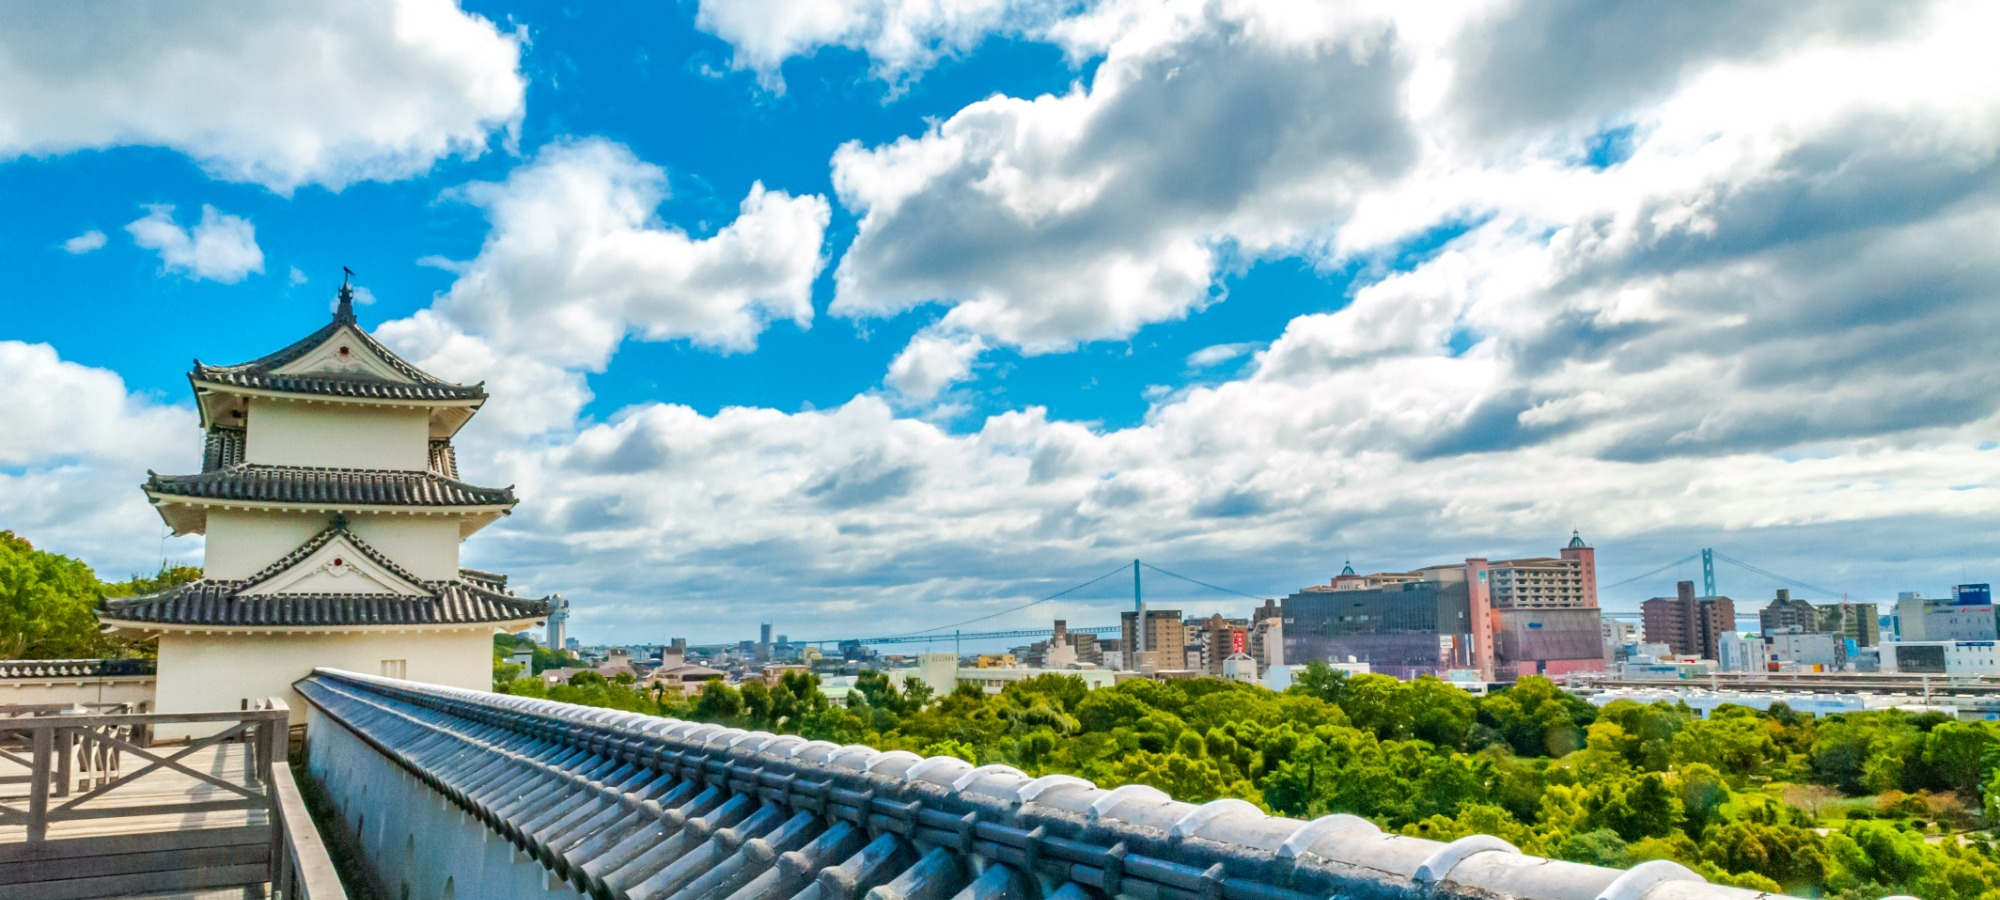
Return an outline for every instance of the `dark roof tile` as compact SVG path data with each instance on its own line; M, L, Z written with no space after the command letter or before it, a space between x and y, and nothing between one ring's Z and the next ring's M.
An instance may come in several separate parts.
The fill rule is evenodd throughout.
M392 594L300 594L240 595L248 580L203 580L144 597L102 600L98 614L105 620L146 624L269 627L334 627L368 625L451 625L514 621L547 616L547 601L514 597L470 581L458 580L424 583L436 596L416 597Z
M250 502L319 503L342 505L443 507L513 505L516 501L512 488L482 488L428 471L374 470L240 464L195 475L151 475L145 487L150 494Z
M394 400L483 400L487 395L482 384L460 385L447 382L414 367L356 325L349 306L345 304L328 324L275 353L238 365L212 366L196 362L190 377L195 382L281 392ZM351 326L357 341L409 381L399 381L370 376L323 373L279 374L274 371L305 356L343 328Z

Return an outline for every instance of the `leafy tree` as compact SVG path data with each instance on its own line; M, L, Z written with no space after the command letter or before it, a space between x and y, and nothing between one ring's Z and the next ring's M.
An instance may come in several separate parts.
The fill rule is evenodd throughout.
M1943 790L1958 791L1970 796L1976 796L1982 786L1982 780L1989 768L1986 761L1995 751L1997 743L1993 728L1985 723L1952 721L1940 724L1931 729L1923 738L1922 760L1932 786Z
M1643 838L1666 836L1678 828L1684 817L1683 806L1678 795L1658 773L1646 773L1628 781L1604 786L1601 804L1593 817L1594 821L1615 831L1628 842Z
M1708 826L1721 821L1724 804L1730 799L1731 792L1720 771L1705 763L1691 763L1680 768L1675 774L1675 784L1685 817L1685 828L1690 837L1699 838Z
M111 644L99 631L94 609L100 595L100 584L89 566L72 558L35 549L29 542L10 531L0 531L0 658L99 658L111 650Z
M1137 783L1150 785L1186 802L1201 803L1227 796L1239 796L1250 793L1227 781L1218 767L1210 760L1185 756L1179 753L1160 753L1139 752L1122 759L1111 770L1111 784Z
M1314 660L1307 663L1304 670L1300 672L1286 692L1315 698L1329 704L1342 705L1346 697L1346 690L1349 683L1349 673L1343 670L1335 670L1323 661Z
M719 678L711 678L704 684L691 712L698 720L721 723L734 723L744 710L744 698L739 690L726 684Z

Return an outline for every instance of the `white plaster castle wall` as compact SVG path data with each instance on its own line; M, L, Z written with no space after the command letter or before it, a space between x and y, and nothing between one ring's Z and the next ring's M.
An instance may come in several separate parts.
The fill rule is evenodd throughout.
M13 678L0 680L0 706L17 705L73 704L96 706L125 703L152 703L154 692L154 676L108 676L102 677L54 678Z
M246 699L280 698L290 707L293 725L305 723L305 700L291 689L292 683L323 666L376 675L386 674L421 682L489 691L492 685L493 627L446 631L234 633L198 634L167 631L159 639L155 710L162 713L238 711ZM203 725L181 730L160 726L162 737L183 737ZM385 661L401 661L400 671L393 665L385 666Z
M428 464L429 412L420 408L388 408L349 404L307 403L259 397L250 400L246 429L245 461L254 464L423 471Z
M240 579L256 573L299 546L328 526L334 516L330 513L304 513L210 509L208 517L204 567L205 577L213 579ZM394 550L384 549L384 553L393 554Z
M439 515L390 515L365 514L350 516L349 527L354 534L407 570L425 580L446 580L458 577L461 538L458 520L454 517Z
M255 574L328 527L334 514L211 509L208 516L205 573L211 579L236 579ZM378 551L424 580L456 579L460 557L460 535L457 518L441 515L356 514L349 517L349 529Z

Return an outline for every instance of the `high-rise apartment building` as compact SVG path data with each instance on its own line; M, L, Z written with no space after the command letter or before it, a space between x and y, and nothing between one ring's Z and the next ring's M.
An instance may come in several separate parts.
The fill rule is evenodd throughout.
M1651 598L1642 603L1642 618L1646 641L1667 645L1675 655L1716 658L1718 639L1734 630L1734 600L1726 596L1696 597L1692 580L1677 583L1677 596Z
M1804 632L1818 632L1819 609L1806 600L1791 597L1788 589L1778 589L1774 600L1759 612L1760 631L1767 635L1793 630Z
M1872 647L1880 642L1880 628L1876 604L1846 602L1816 605L1791 596L1788 589L1778 589L1774 600L1759 612L1760 629L1763 634L1770 635L1789 632L1834 634L1839 639L1853 641L1856 647Z
M1227 618L1218 613L1206 618L1186 622L1189 666L1219 677L1223 672L1223 661L1234 653L1248 653L1249 620Z
M1179 610L1147 609L1143 641L1138 629L1138 611L1129 610L1121 613L1121 639L1126 669L1144 672L1186 669L1186 629Z

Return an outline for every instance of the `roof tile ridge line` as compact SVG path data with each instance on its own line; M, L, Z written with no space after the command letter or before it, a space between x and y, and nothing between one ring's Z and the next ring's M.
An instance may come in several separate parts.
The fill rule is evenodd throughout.
M297 473L369 476L373 477L436 480L475 491L499 493L510 493L516 486L511 484L503 488L487 487L445 475L428 468L417 470L295 465L291 464L253 463L245 461L211 471L184 475L160 475L149 468L148 473L152 478L165 480L247 475L255 473Z
M364 345L376 353L393 368L406 375L431 384L458 387L468 386L447 381L422 370L405 360L381 342L356 322L349 325L359 336Z
M99 609L127 609L137 606L167 602L181 596L210 588L227 588L231 594L242 586L243 579L213 579L205 577L146 594L123 597L100 597Z
M270 369L294 361L324 341L343 325L337 319L320 327L276 351L246 362L231 365L203 366L196 360L197 368L234 373Z

